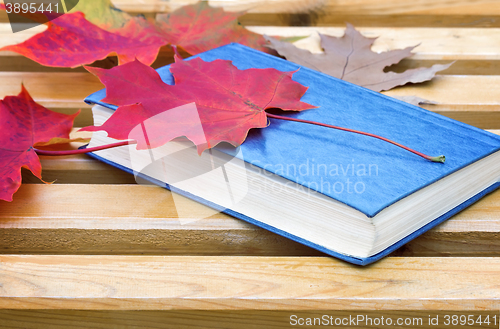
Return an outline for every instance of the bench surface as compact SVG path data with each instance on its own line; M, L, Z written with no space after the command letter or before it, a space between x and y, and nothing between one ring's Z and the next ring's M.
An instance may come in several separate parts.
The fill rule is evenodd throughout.
M272 328L289 327L292 312L320 316L326 312L346 316L375 311L377 316L433 316L445 311L477 312L500 311L500 191L495 192L376 263L365 267L350 265L292 241L223 214L199 219L205 207L189 200L192 223L181 223L177 217L170 192L160 188L137 185L131 175L82 155L57 158L41 157L44 181L57 181L51 185L42 184L28 172L23 172L23 184L11 203L0 202L0 321L5 328L69 327L92 328L159 328L169 325L180 328ZM240 21L252 31L281 36L311 36L296 43L303 48L319 52L317 32L342 36L346 21L354 24L365 36L379 36L372 49L382 51L420 44L412 56L393 68L397 70L455 61L453 65L430 82L401 87L383 93L394 96L417 96L436 102L424 108L495 133L500 133L500 2L491 0L422 0L409 2L404 0L353 1L313 0L220 1L210 3L228 10L248 10ZM36 101L53 110L64 113L82 112L75 122L75 128L92 124L90 107L81 101L89 94L102 88L98 80L83 69L47 68L12 52L0 52L0 97L18 94L22 82ZM113 0L116 6L126 11L152 17L158 12L169 12L194 0ZM27 39L43 27L12 34L5 13L0 13L0 47ZM172 54L163 48L153 67L170 64Z

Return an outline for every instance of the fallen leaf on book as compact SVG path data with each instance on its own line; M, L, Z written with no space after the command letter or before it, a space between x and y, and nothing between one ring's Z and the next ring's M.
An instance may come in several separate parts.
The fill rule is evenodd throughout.
M394 50L381 53L375 53L370 49L376 38L367 38L363 36L351 25L347 23L347 28L344 36L339 38L321 34L321 43L324 53L314 54L309 51L298 48L292 44L280 41L268 36L264 36L269 43L270 47L276 50L280 55L293 62L364 87L376 91L388 90L407 83L418 83L432 79L436 72L446 69L452 64L436 64L429 68L423 68L409 69L402 73L384 72L384 68L397 63L404 58L411 56L411 52L416 46L398 50Z
M24 87L18 96L6 96L0 103L0 121L2 125L0 132L0 143L2 147L0 151L0 200L12 201L12 197L21 185L21 167L27 168L37 177L41 179L41 166L38 156L33 147L44 146L57 143L67 143L74 140L69 139L69 133L73 125L73 120L79 113L68 115L51 111L35 102Z
M174 75L175 85L164 84L157 72L146 65L136 61L107 70L98 68L86 67L88 71L96 75L106 86L106 98L102 101L119 106L112 116L104 125L86 127L80 130L87 131L105 130L109 137L117 139L134 139L138 142L137 149L145 149L158 147L177 137L185 136L196 145L199 154L221 142L225 141L237 146L244 142L250 128L265 128L268 124L266 109L277 108L288 111L300 111L316 107L299 100L306 91L306 87L292 80L293 72L282 72L275 69L255 69L239 70L228 60L216 60L212 62L206 62L199 58L186 61L176 58L176 62L170 66L170 72ZM171 111L173 109L195 102L196 111ZM148 133L145 137L142 129L134 130L135 127L140 127L147 120Z
M226 12L221 8L210 7L207 2L202 1L195 4L182 7L175 11L169 14L159 14L155 17L159 27L167 36L167 38L171 44L181 47L190 54L197 54L219 46L235 42L266 52L272 52L271 49L265 46L266 42L262 35L249 31L238 22L238 18L244 13L236 12Z
M64 67L75 67L85 64L89 64L97 60L103 59L110 55L117 55L120 64L128 62L137 58L147 64L153 63L161 46L168 42L157 32L156 27L143 18L138 17L127 21L123 27L114 32L109 32L87 21L81 11L64 15L47 23L48 29L17 45L9 45L0 49L16 52L45 66Z

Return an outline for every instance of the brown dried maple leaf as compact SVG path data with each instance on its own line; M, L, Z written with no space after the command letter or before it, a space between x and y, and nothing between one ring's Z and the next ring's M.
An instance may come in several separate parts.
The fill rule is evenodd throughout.
M325 53L313 54L307 50L300 49L289 43L277 40L268 36L264 36L269 43L270 47L274 49L288 60L296 63L367 88L376 91L388 90L407 83L418 83L432 79L437 72L446 69L452 64L436 64L429 68L423 68L409 69L402 73L384 72L385 67L398 63L404 58L411 56L411 52L416 46L379 53L372 52L371 47L376 38L367 38L361 35L351 24L347 24L347 28L344 36L339 38L320 34L322 47Z

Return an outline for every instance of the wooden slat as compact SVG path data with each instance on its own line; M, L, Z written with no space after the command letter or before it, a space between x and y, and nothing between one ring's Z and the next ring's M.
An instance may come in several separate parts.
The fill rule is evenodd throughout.
M185 209L190 209L190 216L179 219L174 206L179 206L179 199L174 203L170 192L161 188L136 185L69 185L56 183L52 185L24 184L15 195L12 203L0 202L0 253L8 253L133 254L206 255L319 255L320 253L292 241L220 213L213 214L209 208L182 197L180 205ZM407 255L450 255L459 256L500 255L500 217L496 215L500 210L500 192L495 192L460 213L398 252ZM138 200L146 200L144 205L138 204Z
M83 99L90 94L103 88L104 87L96 77L89 73L53 73L49 74L45 73L23 72L0 72L0 98L10 95L18 95L23 83L30 94L36 101L45 106L51 108L90 108L90 106L83 102Z
M380 14L372 15L361 12L353 12L343 13L335 12L335 9L328 9L324 7L316 9L306 10L299 12L257 13L250 12L245 14L239 18L239 22L245 26L257 25L260 26L334 26L345 27L346 21L357 27L432 27L438 28L449 27L456 27L460 28L467 27L500 27L500 15L493 13L482 15L448 14L444 13L428 15L416 14ZM155 19L156 12L147 11L141 8L137 8L138 12L130 12L133 14L140 14L150 19ZM8 16L0 12L0 23L9 23Z
M229 11L247 10L247 14L243 15L239 20L243 25L278 26L344 26L346 21L359 27L433 27L437 28L448 27L500 27L500 10L494 0L471 3L465 0L452 2L447 0L435 1L430 5L424 1L418 1L416 4L401 0L389 0L378 2L368 0L364 1L305 0L241 1L224 1L210 1L213 6L222 7ZM193 1L172 1L150 0L138 2L129 0L116 0L115 3L117 7L135 14L141 14L153 19L158 12L169 12L187 3L193 3ZM0 11L0 23L8 23L7 15Z
M3 253L21 253L31 250L36 253L113 253L138 254L142 253L157 254L279 254L278 249L292 254L299 248L298 254L311 254L311 251L286 239L277 239L273 234L256 229L255 227L220 213L204 219L208 208L188 199L184 199L184 207L189 207L192 216L178 220L171 193L160 188L135 185L126 186L112 185L29 185L23 185L16 195L16 200L11 203L0 203L2 232L0 247ZM138 198L145 198L147 205L143 207L137 205ZM72 211L68 213L68 207L71 203L79 205L77 209L71 204Z
M92 159L85 155L75 155L73 156L40 156L43 170L43 179L48 182L54 182L58 184L135 184L134 176L116 168L101 162ZM42 184L42 182L28 170L22 170L23 180L23 184Z
M438 1L422 0L410 3L403 0L365 1L311 0L284 0L262 1L249 0L243 1L231 1L222 0L209 2L212 6L221 7L228 11L241 11L245 10L249 13L240 18L242 25L293 26L344 26L346 21L358 26L419 27L500 27L500 10L497 3L493 0L470 3L468 0L452 1L442 0ZM164 2L159 0L150 0L138 2L127 0L119 0L115 1L117 7L130 12L143 14L153 19L156 12L170 12L184 5L196 2L195 0L185 0Z
M378 52L418 45L412 58L417 60L500 60L500 43L497 38L500 33L500 28L483 29L479 28L359 28L366 37L379 37L373 46L373 50ZM287 36L312 36L295 43L301 47L319 53L319 37L316 32L337 36L342 36L346 28L338 27L292 27L246 26L250 30L261 34ZM0 47L18 43L43 30L42 27L13 34L8 24L4 23L0 25ZM13 56L12 52L2 51L0 56Z
M474 28L358 28L365 37L378 37L373 46L373 51L379 52L419 45L414 51L413 59L455 60L460 59L466 60L471 59L500 59L499 51L500 45L498 38L500 29L494 28L484 29ZM311 37L295 42L296 45L316 53L321 51L319 45L319 37L316 32L339 37L343 35L345 28L337 27L283 27L247 26L250 30L261 34L285 36L295 36L302 35Z
M228 11L247 11L251 13L285 13L306 12L318 10L328 14L344 14L385 15L389 14L400 15L452 15L483 16L500 15L500 4L495 0L476 0L472 2L468 0L458 0L454 1L444 0L421 0L409 2L404 0L358 0L354 1L340 0L210 0L209 5L216 7L222 7ZM167 2L160 0L143 0L139 2L132 0L113 0L114 5L124 11L145 13L152 12L170 12L184 5L195 3L199 0L171 0ZM0 4L5 1L0 0Z
M498 98L499 92L496 86L500 81L500 77L496 76L438 76L429 81L421 84L412 84L408 85L403 88L396 88L382 93L390 96L416 95L426 99L433 100L439 104L444 106L459 105L495 106L500 105L500 98Z
M431 264L427 258L388 258L362 269L331 258L210 257L116 256L77 256L5 255L0 257L0 270L2 285L0 292L0 308L11 309L147 310L181 309L212 310L304 310L318 308L344 310L362 310L367 309L394 310L420 309L431 310L458 310L466 308L470 310L494 310L500 308L499 296L500 258L434 258Z
M0 26L0 48L5 46L19 43L23 42L38 33L45 31L47 27L44 25L37 26L30 29L14 33L12 31L10 24L6 23L2 23ZM13 54L12 52L1 51L2 56L5 56Z
M416 54L396 67L396 71L414 67L429 66L436 63L446 63L452 60L459 60L444 74L496 74L499 69L498 58L500 43L495 41L499 32L495 29L466 29L462 28L432 29L384 28L380 29L368 28L361 28L367 36L381 36L380 40L375 43L374 50L381 51L423 43L415 49ZM340 36L344 28L301 28L249 27L258 32L271 34L292 35L314 35L295 44L315 52L319 52L318 38L314 31ZM55 72L67 71L70 69L58 68L49 68L39 65L28 59L21 58L15 53L2 51L0 55L0 70L16 71ZM0 24L0 45L15 44L44 29L43 28L23 31L12 35L8 24ZM167 49L163 49L153 67L159 67L171 63L173 54ZM82 68L75 71L83 72Z
M500 76L459 76L448 75L444 76L438 76L429 82L397 88L384 93L390 96L395 95L415 95L436 102L437 104L423 106L427 109L484 129L495 129L500 128L500 89L496 87L500 82ZM44 73L12 72L0 72L0 98L10 95L15 95L19 93L22 81L34 99L41 104L54 110L65 113L73 113L79 108L83 110L82 114L77 118L76 124L83 126L92 125L90 106L82 102L85 97L103 87L96 77L88 73L67 73L59 72L48 75Z
M411 14L426 15L434 15L438 14L445 15L488 15L500 13L500 4L494 0L481 0L477 1L459 0L454 1L442 0L435 1L431 0L419 0L410 2L403 0L376 0L378 1L364 0L353 1L345 0L341 1L335 0L327 0L326 5L332 13L340 12L345 13L357 13L361 12L372 15L388 14L405 15Z
M450 10L450 1L441 4L448 6L447 10L437 9L425 14L409 11L410 6L406 3L404 5L407 12L395 12L384 9L380 10L373 10L373 2L361 4L357 1L358 8L352 9L345 8L350 3L333 3L322 0L293 0L253 1L219 1L211 5L221 6L227 10L248 10L246 14L240 17L239 21L244 25L277 26L345 26L345 21L357 26L380 27L434 27L438 28L447 27L500 27L500 15L498 11L484 10L485 6L474 5L475 10L472 15L470 8ZM133 14L141 14L153 20L157 12L169 12L173 9L178 8L181 4L170 1L150 0L146 3L127 0L123 1L114 1L118 7L127 10ZM8 16L0 10L0 23L9 23Z
M45 106L53 108L73 108L90 107L82 101L87 95L104 88L98 79L89 73L52 73L48 75L44 73L12 72L0 72L0 98L10 95L15 95L19 93L21 83L23 83L35 100ZM442 76L438 75L432 81L420 84L410 85L384 92L388 95L414 95L435 101L438 106L467 105L471 108L485 106L496 106L500 104L500 89L496 87L500 82L500 76L456 76L450 75Z
M213 6L220 6L227 10L239 11L244 10L254 13L277 13L313 10L318 8L330 14L347 13L360 13L374 15L396 14L400 15L417 14L434 15L438 14L447 15L500 15L500 4L494 0L477 0L472 2L467 0L450 1L446 0L421 0L409 2L404 0L359 0L355 1L341 0L270 0L265 1L245 0L212 0L208 2ZM183 5L195 3L198 0L174 0L166 2L159 0L144 0L140 2L129 0L114 0L113 3L122 10L136 12L148 12L171 11Z
M175 199L191 210L191 215L178 218L171 193L160 188L134 184L133 176L83 155L59 158L41 157L45 179L59 179L53 184L23 184L12 203L0 202L0 327L13 328L108 328L113 327L172 328L251 328L290 327L290 310L305 316L320 317L329 309L328 315L417 316L424 319L422 327L429 327L428 316L444 315L441 310L455 311L492 310L497 315L500 308L500 190L492 193L432 230L415 239L386 258L367 267L354 266L330 257L287 239L220 213L207 213L208 208L187 199ZM419 44L413 57L391 68L396 71L455 60L455 65L431 82L393 89L387 95L416 95L439 103L425 108L482 128L500 129L500 39L500 2L492 0L376 0L216 0L209 3L230 10L249 10L239 21L254 31L271 35L314 35L296 43L307 50L319 51L317 32L341 36L346 22L354 23L368 37L380 36L373 49L381 51ZM82 102L84 97L103 86L83 69L47 68L14 53L0 51L0 97L18 94L22 80L36 101L59 112L70 113L81 107L84 111L76 120L77 127L91 124L90 107ZM112 0L118 8L153 18L157 12L169 12L194 0ZM5 14L0 11L0 46L22 41L45 27L12 34ZM172 54L162 49L153 68L170 63ZM116 59L111 57L93 65L110 68ZM38 181L25 172L24 183Z

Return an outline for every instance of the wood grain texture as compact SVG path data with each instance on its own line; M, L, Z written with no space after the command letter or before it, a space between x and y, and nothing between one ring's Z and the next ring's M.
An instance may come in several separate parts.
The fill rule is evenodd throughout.
M159 187L135 185L102 185L94 184L80 185L56 184L51 185L24 184L15 196L15 203L0 203L0 253L72 254L143 254L192 255L273 255L279 256L322 255L317 251L242 221L220 213L213 215L207 207L185 198L177 199L175 205L170 192ZM500 190L486 197L419 238L395 253L399 255L428 256L500 256L500 219L497 215L500 211ZM174 205L190 210L191 216L178 218ZM137 200L145 200L141 206Z
M292 13L305 12L319 10L326 4L327 0L246 0L240 1L213 0L207 2L214 7L221 7L228 11L247 11L253 13ZM195 4L198 0L178 0L170 1L144 0L140 2L125 0L114 1L115 6L123 10L131 12L171 12L185 5Z
M440 0L436 1L430 0L420 0L409 2L402 0L358 0L354 1L344 0L329 0L327 4L331 12L356 13L362 12L370 15L389 14L405 15L409 14L430 15L440 14L445 15L455 15L459 14L472 15L490 15L494 13L500 13L500 4L494 0L479 0L475 1L463 0L447 1L449 0Z
M494 310L500 307L499 299L500 258L433 258L432 263L426 258L388 258L366 267L357 267L332 258L322 257L204 257L189 256L177 257L153 256L106 256L2 255L0 259L0 309L47 309L114 310L180 310L185 309L208 310L303 310L314 309L361 310L365 309L398 310L414 309L429 310Z
M422 310L418 311L352 310L289 310L285 311L251 310L232 310L198 311L194 310L154 311L131 311L109 310L104 311L82 310L33 310L0 310L0 318L5 328L18 328L27 329L48 327L57 329L70 327L85 328L100 328L104 329L113 328L132 328L136 329L151 328L168 328L193 329L206 328L217 329L221 328L232 329L289 328L294 324L293 315L303 319L312 318L318 325L320 319L327 317L335 326L335 321L339 322L350 317L364 316L357 325L362 328L371 328L376 329L382 327L374 324L374 319L390 318L394 324L400 319L407 322L407 328L437 328L429 323L429 317L443 319L448 315L472 315L474 319L498 316L498 311L448 311ZM469 328L494 328L494 325L487 326L478 324L467 326Z
M84 103L83 99L90 94L103 88L104 87L96 77L89 73L53 73L49 74L40 72L39 73L31 72L0 72L0 98L10 95L15 95L19 94L22 83L24 85L34 100L49 108L91 108L88 104Z
M247 11L251 13L305 13L313 11L320 11L327 14L361 14L374 16L391 14L403 16L408 15L425 15L429 16L436 15L454 15L481 16L500 15L500 4L495 0L457 0L453 1L445 0L417 0L410 3L404 0L357 0L353 1L345 0L222 0L210 0L209 5L216 7L221 7L228 11ZM113 0L114 5L124 11L145 13L170 12L184 5L196 3L198 0L172 0L168 1L156 0L143 0L139 2L132 0Z
M485 29L477 28L370 28L360 27L360 31L364 36L373 38L378 37L372 48L374 52L379 52L419 45L414 51L413 59L455 60L460 59L466 60L473 59L500 59L499 50L500 42L497 42L500 29L494 28ZM293 43L296 45L316 53L321 52L317 32L338 37L344 34L345 27L279 27L257 26L247 26L251 31L262 34L284 36L311 36Z
M347 13L360 13L373 15L396 14L400 15L417 14L433 15L437 14L450 15L460 14L465 15L483 15L500 14L500 4L494 0L477 0L472 2L467 0L450 1L446 0L419 0L410 2L403 0L354 0L293 0L289 1L281 0L262 1L248 0L235 0L231 1L223 0L212 0L208 2L213 6L220 6L227 10L247 10L254 13L287 12L314 10L321 10L330 14ZM174 0L166 2L159 0L144 0L139 3L132 0L114 0L115 5L123 10L135 12L162 11L171 11L183 5L195 3L197 0Z
M400 95L398 96L409 95L414 95L437 102L440 105L444 106L465 105L463 106L477 105L496 106L500 104L499 92L497 86L500 81L498 76L442 76L438 75L430 81L419 84L409 84L401 88L395 88L391 90L382 92L389 96ZM454 110L451 106L450 110Z
M191 210L190 218L178 218L170 192L156 187L141 186L134 183L133 176L82 155L56 159L42 156L45 180L58 179L53 185L24 184L12 203L0 202L0 327L5 328L201 328L289 328L290 309L302 316L322 316L327 309L329 315L371 314L375 316L443 316L442 310L471 311L500 309L500 191L492 193L432 230L427 232L379 262L363 268L344 263L294 242L223 214L207 216L206 207L186 199L180 202ZM388 95L416 95L439 103L425 108L482 128L500 129L500 2L492 0L348 0L216 0L209 3L230 10L249 10L239 21L254 31L271 35L313 35L296 43L314 52L320 51L316 31L337 36L342 36L346 21L352 23L368 36L380 36L373 50L381 51L419 44L412 57L390 68L396 71L455 60L455 64L431 82L393 89ZM19 93L21 80L37 101L54 110L65 113L84 109L76 121L77 126L91 125L90 107L82 102L84 97L103 86L83 69L47 68L12 52L0 52L0 97ZM169 12L192 0L113 0L116 7L153 18L157 12ZM5 13L0 12L0 46L25 40L45 27L12 34ZM172 53L162 47L154 68L171 63ZM110 57L93 65L108 68L117 62ZM26 172L23 177L25 183L37 181Z
M414 51L413 59L418 60L500 60L500 42L496 42L500 29L496 28L485 29L481 28L382 28L362 27L358 29L367 37L379 37L374 44L373 50L377 52L419 45ZM310 27L246 26L250 30L262 34L282 36L311 36L295 43L302 48L315 52L319 52L319 37L316 32L336 36L343 36L345 27ZM44 29L28 30L13 34L8 24L4 23L0 25L0 46L19 43ZM1 51L0 56L14 56L13 52Z
M413 14L379 14L373 15L354 12L343 13L333 12L329 12L325 6L318 9L313 9L300 12L253 13L251 11L239 17L239 21L242 25L247 26L257 25L260 26L330 26L345 27L346 21L357 27L431 27L437 28L450 27L500 27L500 16L494 13L479 15L453 14L433 14L429 15ZM133 14L140 14L149 19L154 19L157 12L149 12L142 10L138 12L130 12ZM0 23L8 23L8 17L0 12Z
M425 106L430 110L446 115L461 112L467 112L467 116L461 116L462 120L469 124L468 117L477 116L476 120L480 120L481 116L486 114L490 116L484 121L489 122L489 126L477 125L482 128L495 129L500 128L500 121L497 113L500 108L500 89L496 87L500 82L500 76L470 76L438 75L432 81L394 89L383 93L389 95L413 95L436 102L437 105ZM48 75L44 73L20 72L0 72L0 97L19 94L21 82L24 84L34 99L41 104L51 109L74 113L79 108L87 110L81 115L81 120L87 125L91 120L90 106L84 103L83 99L90 94L104 87L91 73L73 73L59 72ZM472 124L476 123L472 119Z

